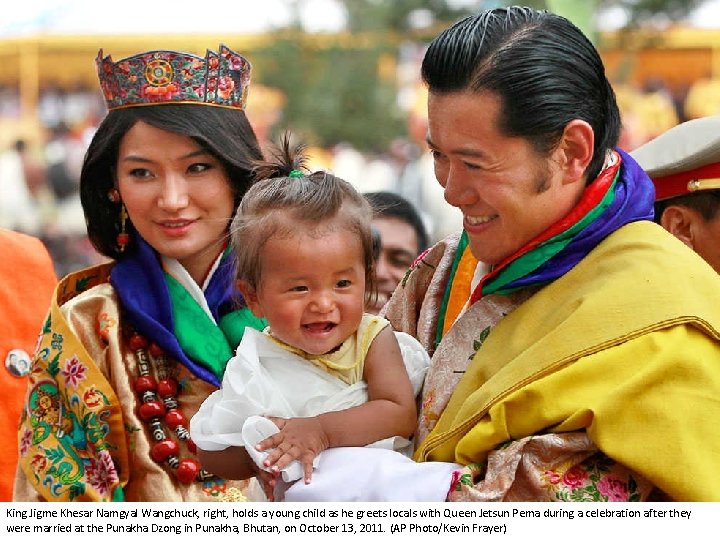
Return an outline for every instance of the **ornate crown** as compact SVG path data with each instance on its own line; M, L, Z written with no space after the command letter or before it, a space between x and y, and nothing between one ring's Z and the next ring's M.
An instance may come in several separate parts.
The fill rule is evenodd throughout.
M145 52L114 62L109 55L104 58L101 48L96 60L98 75L108 110L145 105L186 103L202 104L245 109L252 65L244 57L221 44L218 53L208 50L205 58L182 52L160 50Z

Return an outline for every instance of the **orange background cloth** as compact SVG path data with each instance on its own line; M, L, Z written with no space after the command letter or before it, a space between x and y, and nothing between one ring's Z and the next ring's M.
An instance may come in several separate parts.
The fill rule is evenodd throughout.
M0 485L0 501L11 501L18 454L18 444L17 433L20 414L26 394L27 377L16 377L9 372L4 364L10 350L23 349L32 358L39 333L48 310L53 291L57 281L52 260L43 244L36 238L0 228L0 390Z

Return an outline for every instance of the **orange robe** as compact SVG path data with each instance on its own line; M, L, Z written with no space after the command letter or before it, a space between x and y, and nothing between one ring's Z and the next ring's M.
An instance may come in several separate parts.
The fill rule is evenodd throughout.
M9 368L6 362L11 351L24 351L23 357L31 359L57 281L52 260L43 244L36 238L5 229L0 229L0 362L0 387L2 391L2 404L0 411L0 501L11 501L18 456L17 435L19 418L27 387L27 377L11 373L12 367L18 365L19 353L14 353L15 360Z

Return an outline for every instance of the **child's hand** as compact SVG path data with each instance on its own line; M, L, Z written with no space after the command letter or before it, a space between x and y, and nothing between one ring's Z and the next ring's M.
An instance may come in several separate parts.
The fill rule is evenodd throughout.
M265 439L255 447L261 451L273 449L264 463L265 467L270 467L272 471L279 471L296 459L303 465L305 483L309 483L312 475L313 461L318 454L329 446L328 439L319 420L315 417L286 419L270 417L280 430L280 432Z

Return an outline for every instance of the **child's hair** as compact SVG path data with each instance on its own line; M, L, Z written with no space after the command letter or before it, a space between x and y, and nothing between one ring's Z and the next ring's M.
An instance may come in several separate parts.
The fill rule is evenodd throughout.
M366 295L368 299L374 290L373 265L373 242L371 230L372 209L368 202L350 183L327 172L321 171L305 174L307 157L304 153L306 147L301 144L291 145L289 134L285 134L270 161L258 161L253 169L256 181L243 197L230 228L231 240L236 260L236 278L246 281L252 288L257 288L261 277L261 267L260 252L266 241L273 235L292 236L301 224L317 225L331 219L338 218L342 227L358 235L361 241L366 282Z

